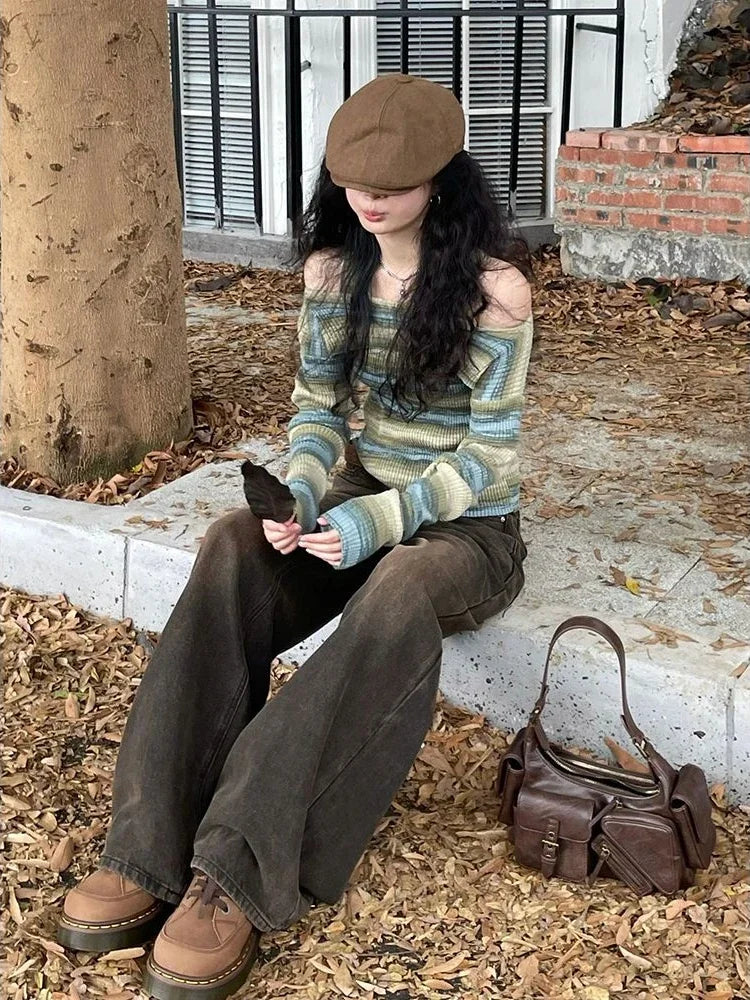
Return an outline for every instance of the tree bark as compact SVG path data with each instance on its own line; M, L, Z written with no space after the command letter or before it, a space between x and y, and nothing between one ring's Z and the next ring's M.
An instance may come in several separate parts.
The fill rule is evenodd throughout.
M182 266L182 211L175 163L165 3L152 0L4 0L0 39L2 153L0 175L2 203L2 354L0 364L0 449L5 457L16 456L21 467L50 476L63 485L113 474L138 462L146 452L189 436L192 425Z

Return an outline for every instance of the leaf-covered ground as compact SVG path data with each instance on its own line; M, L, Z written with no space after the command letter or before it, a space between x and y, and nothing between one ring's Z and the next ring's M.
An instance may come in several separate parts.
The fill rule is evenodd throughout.
M261 957L240 997L261 1000L345 996L363 1000L459 997L505 1000L655 1000L732 1000L750 997L750 808L726 808L722 787L713 788L719 844L709 871L699 873L697 884L673 899L652 895L639 900L617 882L603 880L590 889L543 877L514 863L505 828L498 824L492 781L507 737L486 722L439 700L428 740L354 871L338 905L316 907L297 925L262 937ZM0 594L0 650L6 663L2 793L4 813L3 923L6 970L5 996L12 1000L132 1000L139 996L143 950L99 956L64 951L54 940L55 922L65 891L96 864L109 816L111 778L125 719L156 636L135 631L130 621L100 620L71 606L63 597L40 600L12 590ZM272 696L292 668L275 662Z

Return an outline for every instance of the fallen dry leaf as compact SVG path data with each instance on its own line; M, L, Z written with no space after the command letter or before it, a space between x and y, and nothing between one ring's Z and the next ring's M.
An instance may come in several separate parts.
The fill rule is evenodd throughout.
M77 720L80 716L80 710L77 697L73 693L69 693L65 701L65 714L68 719Z
M20 926L23 922L23 915L17 900L13 886L10 886L8 892L8 908L12 919Z
M631 936L631 930L629 921L623 919L617 930L615 937L615 941L618 946L623 945Z
M74 844L73 839L69 836L65 836L58 843L49 861L49 866L52 871L59 872L65 871L71 864L74 854Z
M104 962L115 962L129 960L141 957L146 953L143 947L132 947L130 948L117 949L101 955L98 960Z
M719 638L710 644L712 648L718 650L745 647L750 647L750 641L741 639L724 633L722 633Z
M625 587L632 593L636 595L640 595L640 586L639 582L635 579L628 576L625 581Z
M53 832L57 826L57 820L53 813L49 812L45 812L41 816L39 820L40 825L48 832Z
M679 899L675 899L668 904L665 911L665 916L667 920L673 920L678 916L686 909L692 905L689 900Z
M454 972L461 968L467 957L467 952L461 952L456 956L448 961L426 966L422 971L422 975L431 975L433 976L446 975Z
M516 969L518 976L524 980L533 980L539 973L539 962L536 954L530 954L519 962Z
M576 1000L610 1000L610 990L597 986L585 986L578 994Z
M648 970L653 967L653 963L649 960L642 956L632 952L622 946L619 946L620 953L633 965L642 970Z
M732 986L728 981L721 981L716 984L711 992L707 996L713 1000L732 1000L736 995Z
M44 938L40 938L40 942L45 949L47 951L53 954L65 957L67 955L64 947L56 941Z
M650 773L650 769L647 763L643 760L635 757L626 750L612 738L605 738L605 743L612 753L619 766L627 770L645 773Z

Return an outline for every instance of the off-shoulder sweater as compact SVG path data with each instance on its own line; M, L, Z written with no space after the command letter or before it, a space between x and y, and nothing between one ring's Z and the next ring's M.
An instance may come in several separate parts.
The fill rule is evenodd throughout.
M353 566L383 546L392 546L413 536L422 525L464 516L475 517L506 514L519 508L520 479L518 453L521 417L533 331L532 317L513 327L492 329L480 326L473 332L466 362L424 413L408 421L395 410L389 414L385 359L398 324L399 306L374 297L367 359L357 378L368 386L363 412L365 426L355 445L363 467L388 488L381 493L349 499L324 514L329 524L340 533L344 556L337 568ZM301 358L291 399L297 411L288 424L290 455L287 483L297 499L295 514L305 533L314 530L329 473L351 438L347 418L354 406L343 372L345 307L342 298L305 290L297 326Z

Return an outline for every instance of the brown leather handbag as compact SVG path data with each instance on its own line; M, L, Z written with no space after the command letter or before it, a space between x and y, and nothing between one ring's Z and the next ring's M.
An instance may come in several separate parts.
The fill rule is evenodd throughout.
M598 876L620 879L640 895L656 892L672 894L693 883L695 870L708 868L717 835L711 817L711 804L704 771L690 763L676 770L655 750L634 722L627 702L625 652L619 636L604 621L588 616L576 616L563 621L555 631L548 650L540 694L526 727L519 731L499 764L495 788L500 798L499 820L509 826L517 861L550 876L554 875L591 885ZM641 773L599 763L578 756L549 741L539 720L547 697L549 661L555 642L563 633L576 628L589 629L604 637L616 651L620 666L623 721L631 739L646 761L650 773Z

